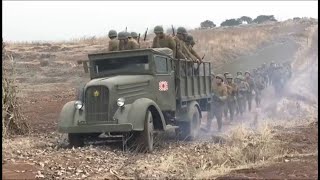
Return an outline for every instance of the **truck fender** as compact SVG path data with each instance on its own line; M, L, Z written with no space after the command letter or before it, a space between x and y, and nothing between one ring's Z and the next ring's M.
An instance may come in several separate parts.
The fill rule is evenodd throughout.
M75 116L76 110L74 106L75 101L71 101L67 103L63 106L63 107L60 113L59 117L58 126L58 130L61 131L61 129L64 129L71 126L75 126L73 125L77 122L75 122Z
M125 105L123 108L119 107L119 108L115 114L114 118L118 120L120 122L118 123L123 123L128 122L132 124L134 132L135 131L143 131L144 129L144 122L147 110L149 109L151 111L153 118L154 124L154 128L158 130L164 130L166 126L165 120L160 108L159 107L153 100L146 98L143 98L136 100L131 104Z

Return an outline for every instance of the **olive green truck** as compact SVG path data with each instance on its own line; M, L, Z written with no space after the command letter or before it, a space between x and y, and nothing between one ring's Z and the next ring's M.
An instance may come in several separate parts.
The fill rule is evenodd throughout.
M156 49L142 49L126 51L120 51L88 55L89 60L83 63L85 70L89 71L91 80L79 89L79 95L75 101L71 101L65 104L61 111L58 124L58 132L68 134L69 142L70 146L83 146L85 138L94 136L100 138L122 137L123 141L124 149L127 141L133 136L139 136L146 150L150 152L153 150L153 145L154 133L160 131L165 131L171 128L175 129L179 137L183 139L196 139L200 128L202 112L210 109L212 93L211 90L211 64L203 61L200 65L186 60L177 60L172 57L172 51L167 48L158 48Z

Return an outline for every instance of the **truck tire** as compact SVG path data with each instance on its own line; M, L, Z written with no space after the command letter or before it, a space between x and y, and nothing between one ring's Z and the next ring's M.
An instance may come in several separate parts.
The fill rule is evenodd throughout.
M70 133L68 135L69 146L72 147L83 147L84 145L84 136L82 134Z
M200 128L200 115L197 107L195 105L191 110L192 112L190 117L188 117L188 121L186 122L180 122L179 124L179 128L176 130L178 131L177 133L179 137L180 140L193 140L197 139Z
M145 121L144 124L144 131L143 129L141 136L142 134L143 140L144 148L147 152L151 153L153 151L154 139L154 130L153 119L152 114L150 110L147 110L146 115Z

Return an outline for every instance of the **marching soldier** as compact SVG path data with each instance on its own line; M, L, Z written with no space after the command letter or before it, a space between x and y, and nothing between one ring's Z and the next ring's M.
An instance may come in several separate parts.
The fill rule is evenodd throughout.
M249 112L251 112L251 108L253 95L253 91L255 94L255 84L253 78L251 76L250 72L246 71L245 73L245 77L246 81L249 85L249 92L248 90L246 99L248 103L248 108Z
M245 79L242 75L238 75L237 78L240 81L237 81L238 93L238 100L239 110L241 115L245 112L246 108L246 99L247 93L249 90L249 85L245 80Z
M214 94L212 98L213 98L213 100L211 108L212 113L213 113L217 120L218 126L218 131L221 131L222 125L222 119L223 107L225 102L227 98L227 89L224 83L223 84L224 78L222 74L217 74L219 75L216 75L215 81L212 85L211 87ZM207 130L210 132L212 119L207 122Z
M235 83L233 82L233 78L231 74L227 74L226 76L227 82L226 80L228 96L227 101L227 106L230 113L230 119L232 122L234 118L234 114L236 105L236 99L237 87Z

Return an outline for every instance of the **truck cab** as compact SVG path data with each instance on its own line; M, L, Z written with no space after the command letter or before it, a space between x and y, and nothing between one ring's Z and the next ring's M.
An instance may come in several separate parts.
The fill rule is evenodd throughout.
M150 152L153 150L153 136L155 131L164 131L170 128L175 128L179 135L185 139L187 138L192 139L196 138L201 122L201 111L208 111L211 101L211 92L210 63L195 64L187 60L177 60L172 57L172 51L167 48L159 48L155 49L142 49L126 51L121 51L88 55L89 61L84 63L84 67L89 69L90 81L80 88L80 94L75 101L72 101L65 104L61 111L59 119L58 128L59 132L68 134L70 145L75 146L82 146L84 139L88 136L93 134L97 135L106 134L110 136L115 135L120 135L123 137L139 136L146 150Z

